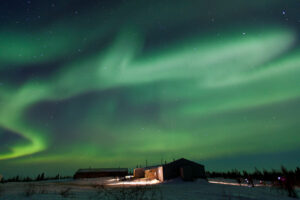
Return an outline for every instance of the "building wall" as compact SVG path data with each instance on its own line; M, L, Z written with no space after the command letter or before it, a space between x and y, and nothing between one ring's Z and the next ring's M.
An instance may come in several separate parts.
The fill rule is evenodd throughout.
M138 168L134 170L134 177L137 178L143 178L152 179L156 179L160 181L162 181L164 180L163 171L163 167L161 166L156 166L158 167L149 168L151 169Z
M145 169L143 168L138 168L134 169L134 177L137 178L144 178L145 176Z
M188 181L192 181L194 179L194 175L193 171L192 166L186 165L187 166L182 166L180 169L180 175L183 180Z
M149 169L145 170L145 178L150 179L158 179L157 170L157 168L152 168L154 169Z
M194 177L199 178L205 178L206 177L205 172L204 166L193 166L193 169L192 167Z
M163 166L163 172L164 180L172 179L177 177L181 177L186 180L189 179L189 180L199 178L205 178L205 171L204 166L190 161L183 159L185 160L180 160L167 164Z
M180 171L179 167L177 167L170 165L164 165L163 168L163 174L164 180L167 180L175 178L180 176Z
M159 166L157 169L157 179L162 182L164 181L164 175L163 172L164 174L163 170L163 166Z

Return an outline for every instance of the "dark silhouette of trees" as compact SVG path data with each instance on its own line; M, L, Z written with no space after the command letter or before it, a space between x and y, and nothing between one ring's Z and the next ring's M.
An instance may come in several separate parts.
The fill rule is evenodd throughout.
M270 186L287 191L288 195L288 196L292 197L297 198L297 195L295 191L295 186L300 186L300 168L298 167L294 170L288 170L284 167L282 165L281 170L274 170L274 169L270 171L263 169L263 171L261 171L256 168L255 168L254 172L249 173L251 172L243 171L241 173L236 169L230 171L224 172L207 172L207 177L210 178L216 178L235 179L240 186L243 180L249 184L247 185L254 187L254 183L253 180L259 180L261 184L265 184L266 181L270 182Z
M41 173L36 176L36 178L32 178L27 176L22 178L18 175L14 177L6 179L4 177L1 181L1 183L14 182L32 182L37 181L54 180L66 179L70 179L73 177L67 176L61 176L58 174L55 176L51 177L47 177L46 178L45 173Z
M286 176L293 177L293 180L294 184L300 186L300 168L298 167L294 170L288 170L284 167L281 167L281 170L275 170L273 169L269 171L265 169L261 171L256 168L255 168L254 172L248 172L244 170L243 169L242 174L239 170L235 169L225 172L217 172L213 171L211 172L207 171L207 177L212 178L219 178L232 179L236 179L236 180L240 178L245 179L249 177L249 176L256 180L272 181L270 182L276 181L280 177Z

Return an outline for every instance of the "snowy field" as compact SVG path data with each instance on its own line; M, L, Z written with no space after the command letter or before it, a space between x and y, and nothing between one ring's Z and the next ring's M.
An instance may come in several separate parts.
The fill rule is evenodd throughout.
M21 200L25 199L40 200L80 199L87 200L99 199L108 200L119 200L126 199L135 200L278 200L285 200L294 199L287 197L286 191L284 191L267 186L257 185L253 188L245 185L239 186L234 180L216 179L209 179L209 182L202 180L198 180L194 182L184 182L179 179L160 184L158 182L154 181L139 180L134 182L130 181L118 181L117 179L109 178L103 178L99 179L79 180L48 181L29 183L12 183L0 184L0 200ZM298 195L300 191L297 189Z

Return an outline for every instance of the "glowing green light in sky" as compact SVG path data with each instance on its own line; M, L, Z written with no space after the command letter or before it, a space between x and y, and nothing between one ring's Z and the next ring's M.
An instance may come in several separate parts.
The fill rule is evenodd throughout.
M195 39L180 43L161 52L157 51L153 54L141 59L135 56L142 42L133 40L139 33L134 33L134 38L129 34L121 36L107 52L97 57L91 58L67 68L52 79L35 85L29 82L20 89L7 97L7 103L3 106L0 119L2 126L14 130L30 141L29 145L12 147L12 153L1 155L1 159L13 158L38 152L47 148L46 135L22 126L16 126L20 121L26 108L39 101L50 99L52 100L70 98L85 92L136 84L151 83L164 80L182 80L183 88L187 79L192 80L196 83L188 89L194 91L192 96L179 95L183 98L193 99L194 103L190 103L179 107L179 112L184 107L183 114L196 113L208 113L258 105L274 101L278 101L298 96L297 89L293 87L293 83L291 80L290 92L281 91L278 97L276 93L281 89L276 87L274 93L270 90L265 98L263 94L264 88L255 88L255 93L263 91L259 97L252 93L253 85L246 82L263 83L268 83L268 73L275 79L279 74L286 73L300 61L296 58L287 60L280 68L276 62L268 67L260 66L273 58L286 51L293 43L295 39L293 32L283 29L270 29L261 33L252 30L248 32L249 37L227 35L226 39L221 40L215 37ZM236 85L241 83L248 93L246 97L236 97L223 103L217 98L203 104L196 103L197 98L201 103L201 98L205 97L208 88L216 91L225 89L224 97L228 97L227 93L232 93L229 98L240 92L234 92ZM156 148L152 144L148 147L144 145L145 149ZM177 97L169 93L169 100ZM176 114L176 109L171 112Z

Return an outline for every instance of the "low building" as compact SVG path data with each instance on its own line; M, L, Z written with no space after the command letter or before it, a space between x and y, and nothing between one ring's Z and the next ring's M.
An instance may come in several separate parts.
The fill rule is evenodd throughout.
M186 181L190 181L194 180L198 178L206 178L205 174L205 170L204 166L195 162L183 158L178 160L177 160L167 164L154 166L143 168L138 168L134 170L135 172L138 176L134 176L137 178L141 178L141 173L137 173L143 170L144 168L144 177L150 179L156 179L160 181L163 181L180 177L184 180Z
M162 166L153 166L145 168L145 178L150 179L156 179L162 182L163 181L167 179L164 176L164 171L163 169L164 165Z
M126 168L100 168L96 169L90 168L88 169L80 169L75 173L74 178L74 179L87 178L91 178L108 177L126 177L124 176L128 175L128 169Z

